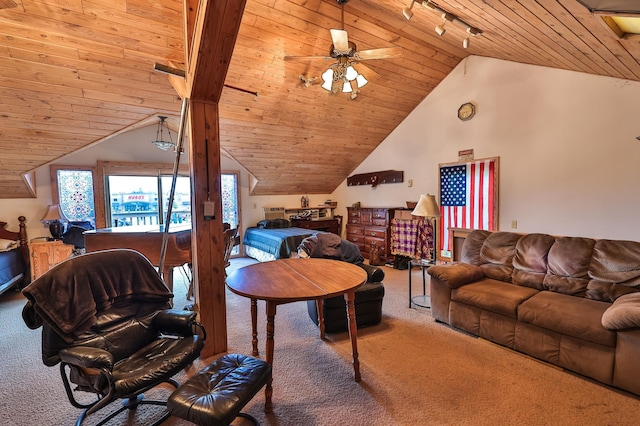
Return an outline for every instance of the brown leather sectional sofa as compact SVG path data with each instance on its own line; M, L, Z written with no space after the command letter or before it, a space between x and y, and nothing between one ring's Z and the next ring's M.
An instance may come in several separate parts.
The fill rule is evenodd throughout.
M542 234L520 234L505 232L472 231L463 243L460 262L430 267L432 315L436 320L607 384L640 395L640 242L605 240L575 237L558 237Z

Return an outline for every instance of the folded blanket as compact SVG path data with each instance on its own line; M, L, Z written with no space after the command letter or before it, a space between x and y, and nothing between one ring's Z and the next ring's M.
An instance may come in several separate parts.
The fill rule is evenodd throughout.
M305 238L299 246L299 250L304 250L310 257L317 258L328 258L340 260L355 264L360 264L365 262L357 245L347 240L343 240L340 236L332 233L317 233L310 237Z
M94 324L98 314L117 304L132 302L148 302L152 303L169 301L173 296L152 265L144 256L134 250L108 250L88 254L72 258L58 265L27 286L23 291L28 301L23 310L23 319L29 328L37 328L44 323L50 326L65 342L70 343Z

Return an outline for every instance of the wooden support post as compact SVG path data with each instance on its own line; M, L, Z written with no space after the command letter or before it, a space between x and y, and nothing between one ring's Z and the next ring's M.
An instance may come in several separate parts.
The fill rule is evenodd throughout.
M190 154L192 205L192 237L193 263L196 303L199 309L201 322L207 331L207 339L200 357L204 358L227 351L227 337L226 314L224 252L221 198L221 176L219 126L219 109L217 103L191 100L189 109L190 123ZM213 203L213 218L209 215L205 216L205 203Z

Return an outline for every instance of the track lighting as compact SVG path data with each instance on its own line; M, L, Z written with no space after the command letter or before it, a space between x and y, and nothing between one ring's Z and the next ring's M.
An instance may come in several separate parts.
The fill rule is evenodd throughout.
M435 32L440 36L443 36L447 30L444 28L447 21L447 15L445 14L442 15L443 19L443 23L441 25L437 25L435 28Z
M481 35L483 31L470 25L460 19L455 15L448 12L443 9L435 3L431 1L424 0L420 4L428 9L433 11L441 15L443 20L442 24L436 26L435 31L439 36L443 36L446 32L445 26L448 20L452 23L466 28L466 36L463 40L462 44L465 49L469 48L471 36ZM416 0L412 0L410 6L403 8L403 15L408 21L413 15L412 9Z
M412 8L415 2L415 0L412 0L410 5L407 9L407 7L403 8L403 14L406 19L409 20L411 19L413 15Z

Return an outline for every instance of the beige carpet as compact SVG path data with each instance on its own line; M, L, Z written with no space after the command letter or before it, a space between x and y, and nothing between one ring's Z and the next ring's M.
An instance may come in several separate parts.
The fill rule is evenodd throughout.
M319 339L317 328L308 317L305 302L279 306L276 317L275 336L273 413L266 415L263 411L264 395L261 391L244 410L257 417L263 425L565 425L637 425L640 421L640 398L604 386L454 330L433 321L427 308L408 308L408 272L385 267L387 292L383 306L383 324L359 330L358 342L362 376L361 383L354 382L349 338L346 333L331 334L325 342ZM19 314L24 302L20 294L11 293L0 296L0 320L2 324L2 338L0 342L0 425L72 425L79 411L68 404L59 376L59 369L45 367L40 360L40 332L26 329ZM227 293L229 335L229 351L247 354L251 351L249 300ZM156 408L141 408L111 424L145 425ZM265 322L264 304L259 303L260 351L264 355ZM175 285L176 307L185 304L186 285L179 281ZM179 376L180 380L205 366L211 360L198 360L191 370ZM245 259L232 260L232 267L239 267L252 262ZM187 425L183 420L171 418L165 425ZM414 270L414 283L421 283L421 272ZM414 285L414 294L418 293L420 285Z

